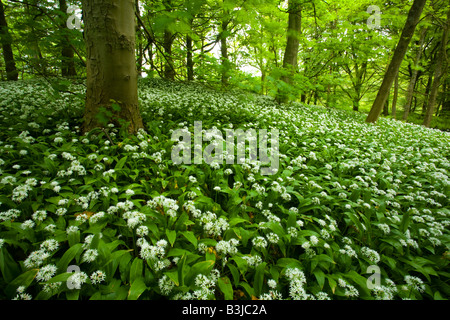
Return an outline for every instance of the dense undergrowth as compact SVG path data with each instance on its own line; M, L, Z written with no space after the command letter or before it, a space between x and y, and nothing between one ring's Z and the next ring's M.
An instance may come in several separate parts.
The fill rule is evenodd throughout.
M376 125L367 125L362 114L294 103L279 107L271 98L234 91L223 93L207 89L197 84L181 84L144 79L139 86L140 105L146 129L131 137L110 125L106 130L95 130L84 136L78 134L83 105L83 85L72 85L59 97L42 81L0 83L0 298L5 299L339 299L446 299L450 297L449 274L449 133L381 118ZM171 158L173 130L183 128L193 133L194 121L202 121L203 129L216 128L222 132L229 128L279 129L280 135L280 167L276 175L262 177L258 163L207 165L173 165Z

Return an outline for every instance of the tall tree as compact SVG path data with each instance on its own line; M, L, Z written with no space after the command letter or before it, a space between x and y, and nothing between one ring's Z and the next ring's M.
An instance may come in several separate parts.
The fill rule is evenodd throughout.
M3 53L3 57L5 62L5 66L6 70L7 80L13 80L13 81L18 79L18 72L16 68L14 57L11 44L12 44L12 38L9 32L7 22L5 17L4 8L2 1L0 0L0 40L2 47Z
M423 124L426 128L430 126L433 115L437 97L440 81L444 73L445 64L447 63L447 53L446 55L447 48L448 34L450 27L450 9L447 13L447 19L443 26L443 32L438 55L435 68L433 81L428 99L428 103L426 112Z
M420 35L420 38L415 58L414 57L413 68L412 73L407 91L406 98L406 102L404 107L403 120L407 120L410 110L415 86L419 70L419 62L422 54L424 41L425 41L425 37L427 30L426 28L422 28Z
M85 28L85 38L87 54L87 87L83 131L84 132L104 125L99 117L103 110L107 110L112 116L110 120L117 125L122 126L124 121L128 123L128 133L134 133L144 126L138 107L137 74L135 59L135 15L134 0L82 0L83 5Z
M297 68L297 59L299 47L299 40L301 32L301 14L302 10L301 5L299 0L288 0L288 18L287 39L286 48L284 54L283 64L283 68L286 73L281 78L282 81L289 85L291 85L293 81L293 77L294 73ZM281 90L278 92L277 101L283 103L287 102L288 98L287 94Z
M390 89L398 72L400 66L406 53L409 44L419 20L425 4L427 0L414 0L414 1L409 11L407 19L398 43L388 68L384 76L382 83L366 120L369 124L377 121L387 98Z

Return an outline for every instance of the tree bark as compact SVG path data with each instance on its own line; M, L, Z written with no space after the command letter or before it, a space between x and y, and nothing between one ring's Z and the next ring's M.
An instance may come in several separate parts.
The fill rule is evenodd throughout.
M18 78L18 72L16 68L14 57L11 44L12 44L12 38L9 32L7 22L5 17L4 8L2 1L0 0L0 41L2 46L3 52L3 56L5 63L5 67L7 78L7 80L16 81Z
M447 48L448 34L450 27L450 9L447 13L447 19L446 23L443 27L443 31L442 38L434 72L434 77L428 101L427 109L423 123L424 127L430 127L431 122L433 115L437 97L440 81L444 73L444 63L446 62L447 58L446 52Z
M299 40L301 32L301 6L298 0L288 0L288 11L289 15L288 20L287 36L287 40L286 47L283 60L283 68L287 74L282 76L281 80L290 86L293 82L293 76L297 67L297 59L299 47ZM276 98L279 103L284 103L288 101L288 94L282 90L279 90Z
M134 0L83 0L85 31L85 39L87 55L87 87L83 131L85 133L96 127L103 127L108 123L105 123L105 113L108 118L106 122L111 122L119 126L127 125L128 133L136 133L143 125L138 106L137 81L137 74L135 58L135 15Z
M383 116L388 116L389 114L389 101L390 91L389 89L385 103L383 107Z
M164 32L163 38L164 58L165 61L164 66L164 76L166 79L173 80L175 79L175 71L173 63L172 51L173 37L173 33L167 28ZM164 0L163 3L167 11L172 11L172 5L171 0Z
M77 76L75 65L74 56L74 52L72 47L65 37L64 37L60 43L61 47L61 72L62 76ZM63 13L63 17L67 17L66 13L67 11L67 5L66 0L59 0L59 8ZM66 19L62 19L61 26L60 26L64 33L66 27Z
M418 23L425 4L427 0L414 0L414 1L410 10L404 27L398 43L387 71L384 76L383 81L366 120L369 123L373 123L377 121L387 98L388 91L391 87L397 73L402 62L415 29Z
M221 80L222 84L226 86L228 84L229 78L229 72L230 66L228 54L228 47L227 43L228 29L229 19L228 21L225 17L221 24L220 42L221 46L220 45L221 51Z
M186 50L187 48L186 56L187 76L187 80L190 81L194 80L194 71L193 52L193 48L192 39L188 34L186 37Z
M406 98L406 102L404 107L403 120L406 121L408 117L410 111L412 99L414 92L415 83L416 83L418 75L419 70L418 69L418 65L422 54L424 41L425 41L425 37L427 30L425 27L424 29L422 29L420 38L417 52L414 61L414 66L409 84L407 91Z
M396 78L395 76L394 87L394 91L392 103L392 112L391 114L394 119L396 119L396 109L398 97L399 79L398 80L399 76L398 72Z

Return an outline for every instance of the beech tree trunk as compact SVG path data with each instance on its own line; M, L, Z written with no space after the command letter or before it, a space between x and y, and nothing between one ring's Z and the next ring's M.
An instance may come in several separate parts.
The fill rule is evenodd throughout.
M423 50L423 46L425 39L425 37L427 30L425 27L421 32L418 48L414 61L414 64L412 74L407 91L406 98L406 102L404 107L403 120L407 120L410 111L412 99L414 91L415 83L416 83L419 70L418 71L418 66L421 56Z
M408 48L408 46L418 23L425 4L427 0L414 0L414 1L410 10L403 30L389 66L384 76L383 81L374 102L366 120L369 123L373 123L377 121L385 103L389 90L390 89Z
M289 15L288 19L287 38L287 42L283 60L283 68L287 74L282 76L281 80L290 86L293 82L293 77L295 72L297 68L297 59L299 47L299 40L301 32L301 6L298 0L288 0L288 11ZM288 94L282 90L279 90L277 96L277 101L280 103L284 103L288 101Z
M12 43L12 39L8 29L8 27L4 12L4 7L2 1L0 0L0 41L2 46L3 52L3 57L5 62L5 66L7 78L7 80L11 80L14 81L18 79L18 72L16 68L14 57L11 44Z
M135 13L134 0L83 0L83 4L85 28L85 39L87 54L87 86L83 132L87 132L94 128L106 126L105 115L108 121L120 126L127 124L128 133L136 133L139 129L144 127L138 107L137 80L137 74L135 58Z
M435 67L433 83L432 82L431 90L429 95L427 108L423 124L426 127L430 127L431 122L433 115L437 97L440 81L444 73L444 64L447 59L446 51L447 49L448 34L450 26L450 9L447 13L447 20L443 28L443 33L439 51L437 58Z

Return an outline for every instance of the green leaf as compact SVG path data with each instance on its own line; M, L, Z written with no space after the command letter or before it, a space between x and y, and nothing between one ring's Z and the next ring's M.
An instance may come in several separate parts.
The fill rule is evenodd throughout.
M240 279L240 275L238 270L233 264L229 263L227 263L227 265L232 275L234 284L236 287L239 283Z
M71 247L79 243L80 241L80 232L78 229L76 232L72 232L68 233L68 237L69 246Z
M124 157L118 161L114 169L114 170L118 170L122 169L125 164L127 160L128 156L126 156Z
M63 272L66 271L69 264L77 255L81 254L82 250L83 250L81 242L68 249L57 263L56 265L57 265L58 270Z
M219 288L222 292L224 294L225 300L233 300L233 289L229 278L225 276L218 279L218 284Z
M315 269L313 273L314 274L321 289L323 289L323 288L325 281L325 274L319 269Z
M264 281L264 275L266 264L265 262L261 263L256 267L255 277L254 275L254 291L256 296L260 296L262 294L262 290Z
M166 233L168 240L172 247L173 247L174 241L175 243L176 237L177 235L175 230L172 230L166 229Z
M80 290L70 290L66 292L66 296L67 300L79 300Z
M192 285L195 279L195 278L198 274L202 274L206 275L209 274L213 267L215 263L215 261L211 260L205 260L207 261L202 261L197 263L193 265L185 277L184 280L185 285L190 286Z
M147 288L142 277L139 278L135 279L130 288L128 292L128 295L127 300L136 300L144 293Z
M138 257L136 257L133 262L130 268L130 283L132 283L138 278L142 277L143 275L143 260Z
M14 260L7 250L5 246L3 246L0 250L0 270L6 283L10 282L20 274L20 268L19 266Z
M183 231L185 232L181 232L181 233L187 240L193 244L196 249L197 247L198 241L193 232L191 231Z
M5 293L11 298L16 294L16 290L19 286L23 286L27 288L32 282L36 276L39 270L40 269L32 269L20 275L13 280L9 283L5 290Z

